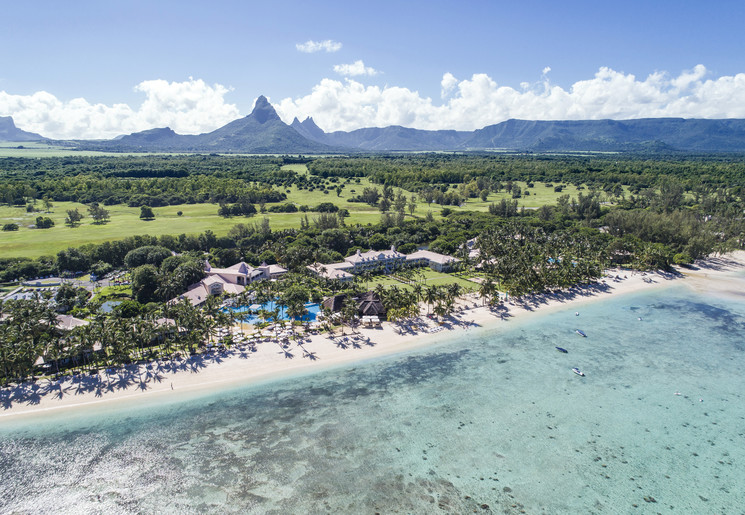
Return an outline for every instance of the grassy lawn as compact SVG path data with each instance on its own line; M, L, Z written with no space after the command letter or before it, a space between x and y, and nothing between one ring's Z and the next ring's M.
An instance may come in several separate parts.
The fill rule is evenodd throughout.
M17 223L21 229L13 232L0 232L0 245L5 257L36 257L55 254L61 250L89 243L100 243L136 235L197 234L210 230L219 236L224 235L237 223L255 223L267 216L273 229L298 228L305 214L311 221L317 213L273 213L259 214L250 218L240 217L224 218L217 215L217 204L188 204L153 208L156 218L151 221L139 220L140 208L123 205L105 206L111 213L110 223L102 225L92 224L85 205L72 202L54 202L50 213L45 213L41 202L36 203L41 212L27 213L25 207L0 206L0 224ZM382 187L370 183L366 177L352 180L340 179L335 183L327 183L326 194L322 189L300 190L295 186L284 190L287 195L287 202L313 207L325 201L349 210L351 216L346 219L347 224L358 224L378 223L381 214L378 208L362 203L352 203L347 200L362 193L366 186ZM519 205L531 208L546 204L554 204L560 195L565 194L576 197L578 190L573 186L567 186L560 194L538 182L531 189L524 183L516 182L523 190L532 193L517 200ZM504 198L511 199L511 195L501 192L490 194L486 201L468 199L463 206L447 206L454 211L488 211L489 205ZM419 199L414 217L425 217L428 212L439 219L443 207L435 204L429 205ZM67 210L74 208L86 216L79 227L71 228L64 225ZM50 217L56 225L49 229L31 229L37 216ZM308 173L305 164L291 164L282 167L300 173ZM47 151L39 144L29 144L30 150ZM413 193L395 188L394 192L402 191L409 199ZM337 196L336 185L343 185L341 193ZM4 150L16 150L0 147L0 157ZM406 216L410 217L407 205Z
M449 274L438 272L428 268L423 268L424 278L420 284L427 285L434 285L441 286L456 283L460 284L463 288L469 291L475 291L479 288L477 284L462 278ZM394 285L402 289L411 289L412 285L406 284L398 281L392 277L383 275L372 278L367 284L367 289L374 289L378 284L387 287ZM421 276L416 279L419 281Z
M132 297L132 290L131 285L113 285L111 286L105 286L98 288L95 292L95 297L99 299L112 299L128 297Z
M231 227L239 223L250 223L259 222L263 216L267 216L273 229L281 229L299 227L303 213L269 213L248 218L244 217L223 218L217 215L218 206L214 204L192 204L154 208L155 220L145 221L139 219L140 209L123 205L105 206L110 212L110 221L103 225L94 225L86 215L80 226L73 228L64 225L66 210L75 208L87 215L87 206L72 202L55 202L50 213L43 212L27 213L24 207L0 206L0 225L15 223L20 226L18 231L0 232L0 244L4 257L36 257L54 254L69 247L76 247L86 243L99 243L135 235L196 234L211 230L218 235L225 235ZM381 215L375 208L362 204L345 203L345 207L350 210L350 216L345 223L373 223L379 221ZM31 229L37 216L50 217L56 225L48 229ZM311 221L317 213L307 213ZM182 217L176 214L182 210Z
M475 283L454 275L438 272L428 268L423 268L424 274L424 284L429 285L443 285L455 283L459 284L464 288L470 291L474 291L478 289L478 285Z

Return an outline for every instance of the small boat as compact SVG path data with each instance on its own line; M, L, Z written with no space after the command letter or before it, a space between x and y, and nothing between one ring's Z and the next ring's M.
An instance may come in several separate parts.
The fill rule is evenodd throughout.
M578 375L583 377L585 376L584 372L581 371L576 367L572 369L573 372Z
M585 333L581 330L580 329L576 329L576 333L583 337L587 337L586 333Z
M555 347L558 351L563 353L567 353L569 352L565 349L561 347L557 347L559 346Z

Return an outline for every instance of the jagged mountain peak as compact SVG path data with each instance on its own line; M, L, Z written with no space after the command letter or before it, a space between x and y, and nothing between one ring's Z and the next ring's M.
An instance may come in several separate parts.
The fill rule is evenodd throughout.
M310 128L319 129L318 125L315 122L312 117L308 116L301 124L310 129Z
M273 106L272 106L264 95L260 95L257 99L253 111L249 116L257 121L257 122L262 124L268 121L276 120L281 121Z

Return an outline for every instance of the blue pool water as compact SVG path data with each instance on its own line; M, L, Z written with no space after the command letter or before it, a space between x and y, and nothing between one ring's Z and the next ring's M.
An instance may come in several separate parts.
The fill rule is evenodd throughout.
M426 349L260 385L217 391L187 400L160 400L117 411L94 406L74 412L48 413L44 419L0 421L0 513L458 513L743 513L745 496L745 300L696 293L682 286L668 289L610 299L571 309L461 332ZM575 376L570 368L581 367L587 377ZM579 327L588 335L585 339L574 333Z
M231 310L246 323L253 324L263 321L257 314L258 310L250 310L248 306L240 306L242 307L225 308ZM308 313L298 320L307 321L315 321L318 313L320 312L320 304L316 303L306 303L304 306ZM273 300L261 305L261 309L268 311L274 310L277 306ZM289 320L286 311L283 307L280 307L279 316L279 320ZM268 321L274 321L271 317Z

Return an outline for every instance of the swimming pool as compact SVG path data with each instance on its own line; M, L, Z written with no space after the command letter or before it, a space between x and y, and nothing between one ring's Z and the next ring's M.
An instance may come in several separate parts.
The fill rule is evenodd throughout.
M238 319L246 323L253 324L263 321L258 315L259 310L271 311L278 307L275 301L270 301L261 305L256 304L249 306L245 306L225 308L224 312L232 311ZM307 314L300 318L295 318L296 320L309 321L315 321L317 315L320 311L320 304L316 303L308 303L304 304ZM279 315L279 320L289 320L284 307L279 307L280 310ZM268 321L274 321L271 317Z

